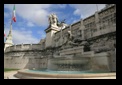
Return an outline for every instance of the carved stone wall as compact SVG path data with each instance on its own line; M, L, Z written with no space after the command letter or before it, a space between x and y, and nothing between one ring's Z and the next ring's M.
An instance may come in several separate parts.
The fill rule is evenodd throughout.
M115 48L114 45L116 42L116 34L111 35L113 34L109 34L107 35L106 35L97 39L96 39L93 41L92 42L93 44L91 46L91 50L95 51L96 53L105 52L112 50L116 49Z
M100 11L101 12L96 13L93 15L88 17L83 20L83 24L85 27L84 34L84 38L87 39L94 37L101 36L99 35L104 35L108 33L115 32L116 30L116 7L114 6L112 6L108 8ZM62 30L62 34L63 40L64 40L67 33L67 31L71 30L71 31L74 36L74 38L81 38L82 34L81 30L79 29L82 27L80 21L77 22L72 24L70 29L70 26L69 26ZM60 31L56 33L54 37L55 38L54 41L56 47L61 45L61 31ZM98 24L99 26L96 25ZM99 19L96 19L97 18Z
M10 68L21 69L25 68L34 69L32 68L39 69L46 69L47 67L48 58L51 57L49 56L53 54L48 50L44 51L43 49L43 51L39 50L25 50L27 51L23 50L25 51L10 51L5 53L4 58L4 68Z

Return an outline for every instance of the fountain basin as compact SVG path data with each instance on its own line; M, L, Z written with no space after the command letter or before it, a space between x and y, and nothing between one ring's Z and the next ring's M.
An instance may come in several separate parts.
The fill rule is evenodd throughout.
M70 72L66 71L43 71L31 70L25 69L23 70L19 70L17 74L13 75L16 77L22 79L35 79L50 78L58 78L56 79L61 78L66 78L64 79L69 78L88 78L103 77L109 77L116 76L116 73L102 72L98 72L100 71L96 72L92 71L94 72L91 71L82 71L84 72L80 71L71 71L73 72L69 71Z

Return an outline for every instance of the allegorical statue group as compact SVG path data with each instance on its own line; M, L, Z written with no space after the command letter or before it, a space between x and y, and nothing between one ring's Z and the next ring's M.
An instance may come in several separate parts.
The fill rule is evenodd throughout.
M86 41L88 40L83 40L78 38L74 38L74 35L71 33L70 29L67 33L67 37L66 35L67 39L67 41L61 45L66 45L67 44L75 46L79 46L80 44L80 46L84 45L88 45L90 44ZM52 13L53 14L49 15L49 20L48 20L49 22L49 26L56 27L60 27L63 22L64 24L64 21L60 22L59 22L57 17L56 14Z

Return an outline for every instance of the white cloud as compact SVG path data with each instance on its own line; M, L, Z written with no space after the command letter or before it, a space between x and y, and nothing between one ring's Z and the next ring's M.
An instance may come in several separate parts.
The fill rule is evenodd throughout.
M26 30L26 32L22 31L21 32L17 30L13 30L13 41L15 44L26 43L24 44L34 43L38 43L40 41L38 39L32 36L31 32L27 32Z
M31 22L36 25L43 26L48 26L48 18L47 18L48 16L52 11L53 7L55 10L55 8L57 9L62 8L66 8L67 4L16 4L16 14L23 18L24 19L28 21L26 22ZM75 9L73 14L76 15L81 16L81 18L85 18L95 13L96 9L97 11L96 4L69 4L69 6ZM5 8L8 8L11 12L13 8L13 4L5 4ZM57 15L61 15L57 17L63 17L67 15L68 14L65 14L60 11L57 11L53 10L54 11L58 13L62 13L60 14ZM98 4L98 6L99 10L105 6L105 4Z
M36 37L32 36L32 31L29 30L22 30L20 29L20 30L15 30L15 29L12 29L12 38L13 38L13 42L14 44L21 44L24 43L24 44L37 43L39 42L39 39L36 38ZM5 30L6 35L8 35L8 32L9 32L9 28L7 28ZM6 37L7 37L7 36Z
M21 27L20 30L24 30L23 31L27 29L23 27Z
M27 25L29 27L33 27L35 25L31 22L28 22Z
M16 23L15 23L17 27L25 27L27 22L24 20L18 21L18 19Z
M30 22L34 23L41 26L47 26L48 22L47 17L50 13L48 12L48 8L52 7L51 6L51 4L40 4L42 5L38 4L16 4L16 14L17 14L24 19L25 19ZM5 8L7 8L12 11L13 7L13 5L11 4L7 4L6 3Z
M80 13L80 9L76 9L74 12L74 14L79 15Z
M97 9L96 4L70 4L69 6L73 7L74 9L75 7L74 15L80 15L82 17L80 18L85 18L95 13L96 10L97 12ZM105 4L98 4L97 7L98 5L98 10L100 10L105 7Z

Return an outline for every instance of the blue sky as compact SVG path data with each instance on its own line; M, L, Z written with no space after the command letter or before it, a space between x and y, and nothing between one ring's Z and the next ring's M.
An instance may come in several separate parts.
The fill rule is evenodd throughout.
M15 44L19 44L23 43L27 44L32 43L39 43L40 40L46 37L45 31L44 31L48 26L48 18L49 14L54 13L57 15L59 21L66 19L66 24L68 24L68 25L78 21L82 18L84 19L85 18L93 14L94 14L97 9L96 4L15 4L16 8L16 18L17 22L15 22L12 24L13 30L12 28L13 42ZM11 4L4 4L4 22L5 26L4 31L5 29L5 34L8 35L8 32L10 28L10 23L12 15L13 7L15 5ZM99 10L105 7L105 4L98 4L98 10ZM5 37L4 40L5 42Z

